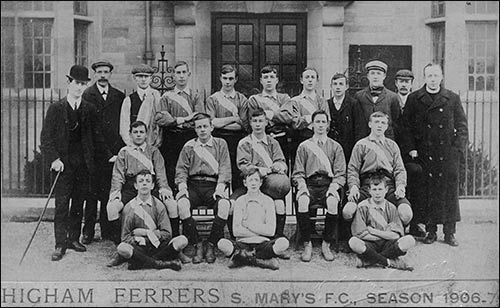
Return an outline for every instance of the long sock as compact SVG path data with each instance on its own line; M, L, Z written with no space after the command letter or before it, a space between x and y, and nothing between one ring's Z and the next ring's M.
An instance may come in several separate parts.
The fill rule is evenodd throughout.
M188 238L189 243L193 244L197 244L198 242L198 232L196 228L196 221L190 216L189 218L182 220L183 227L183 231L184 235Z
M216 246L218 241L223 237L224 227L227 221L218 216L216 216L213 222L211 231L209 237L209 242L210 242Z
M325 219L325 227L323 235L323 240L326 242L330 243L333 239L333 235L335 231L337 223L337 215L333 215L329 213L327 213Z
M276 214L276 225L275 238L284 237L284 230L286 219L286 215L284 214Z
M376 263L380 264L384 266L388 266L387 259L385 257L378 253L374 250L368 247L366 247L366 249L364 253L360 254L360 257L371 263Z
M136 264L141 267L156 268L157 260L147 255L143 252L137 249L133 250L132 258L132 262Z
M309 212L298 212L297 215L297 220L299 228L301 235L301 239L305 242L309 242L310 240L310 234L311 232L310 227L311 227L310 223L310 219Z
M227 221L227 225L230 236L233 239L235 239L233 232L233 215L229 215Z
M170 220L172 231L172 238L176 237L180 235L179 226L180 222L180 218L178 217L174 218L170 218Z

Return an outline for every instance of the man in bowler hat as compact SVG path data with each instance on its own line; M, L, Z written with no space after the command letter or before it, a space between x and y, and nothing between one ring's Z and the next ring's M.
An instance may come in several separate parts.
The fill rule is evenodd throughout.
M67 80L67 96L55 103L51 104L47 111L41 134L41 143L40 147L46 161L51 163L50 169L61 174L55 188L55 215L54 219L55 239L55 250L52 255L52 261L59 261L65 253L66 249L72 249L79 252L85 252L87 248L78 241L81 233L81 223L83 212L83 204L89 189L90 175L95 171L95 160L109 160L111 156L100 131L100 124L95 106L83 99L82 95L87 86L89 80L87 67L78 65L73 65L70 70Z
M120 237L119 230L115 230L118 234L114 235L107 217L106 205L108 201L113 164L120 149L125 146L119 133L120 126L120 113L123 101L125 97L124 93L111 86L109 82L114 66L107 60L98 60L91 66L94 73L95 83L84 91L83 95L83 99L93 104L96 108L101 125L104 139L113 157L108 161L96 161L96 170L92 177L90 192L86 200L85 211L85 223L83 229L83 233L82 244L89 244L93 241L94 237L97 214L97 202L100 201L100 220L101 238L113 240L113 236Z

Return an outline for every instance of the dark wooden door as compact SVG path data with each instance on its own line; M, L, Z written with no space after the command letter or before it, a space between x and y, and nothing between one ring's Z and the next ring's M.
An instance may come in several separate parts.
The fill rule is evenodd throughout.
M231 64L237 67L239 74L239 80L235 87L239 91L248 96L261 92L260 77L260 69L264 66L269 64L275 66L279 71L280 82L277 91L289 93L299 93L301 86L299 81L300 73L305 66L306 52L306 14L300 14L257 14L213 13L212 17L212 53L212 82L211 89L212 93L220 89L220 83L219 79L220 69L223 64Z
M366 76L365 64L372 60L380 60L388 65L388 71L384 83L385 87L393 91L395 90L394 77L397 71L401 69L407 69L412 70L412 46L390 45L349 45L349 67L348 69L350 90L351 94L369 85Z

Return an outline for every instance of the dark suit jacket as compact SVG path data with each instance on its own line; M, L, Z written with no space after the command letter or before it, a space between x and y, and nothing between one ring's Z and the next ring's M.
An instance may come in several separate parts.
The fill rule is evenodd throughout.
M120 149L125 146L119 133L120 125L120 114L123 101L125 97L124 93L109 85L109 92L105 101L104 100L95 82L91 87L87 88L83 94L83 99L93 104L96 108L99 119L101 122L102 131L106 144L113 155L117 155Z
M382 91L376 102L374 104L371 96L369 87L357 92L354 97L356 101L357 114L363 123L357 129L355 133L356 142L370 134L370 129L368 125L370 115L376 111L381 111L389 115L389 126L385 133L385 136L395 141L394 131L397 131L398 119L401 113L398 95L385 87Z
M356 126L360 120L356 118L357 115L354 108L355 102L353 98L346 94L341 106L340 110L337 111L334 106L333 97L327 100L329 108L331 121L330 128L328 136L341 144L342 145L346 160L347 163L349 161L355 142L355 136Z
M68 164L69 130L67 107L68 103L66 97L59 101L51 104L48 109L46 115L44 125L41 132L41 141L40 148L46 162L50 164L59 157L66 166ZM95 107L90 103L82 99L79 109L81 110L81 117L80 121L82 137L83 153L84 160L89 172L92 173L95 168L95 159L109 160L111 156L105 144L100 128L100 124Z

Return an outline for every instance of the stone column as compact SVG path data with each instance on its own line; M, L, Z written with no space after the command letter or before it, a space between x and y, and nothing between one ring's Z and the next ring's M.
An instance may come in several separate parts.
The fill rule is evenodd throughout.
M464 2L447 1L446 4L445 42L445 56L444 73L445 77L444 82L445 87L455 92L462 92L467 89L468 84L467 79L468 48L467 43L467 32L465 22L465 7Z
M69 72L71 66L75 64L74 45L74 25L73 2L61 1L54 5L55 15L53 27L54 50L51 62L53 75L52 79L53 87L64 89L61 93L62 96L66 95L66 76Z
M187 62L190 68L192 74L190 84L191 89L197 89L198 86L197 81L197 68L195 48L195 28L196 24L195 15L195 6L194 1L176 1L174 7L175 38L175 61L183 60ZM176 65L172 62L172 66Z

